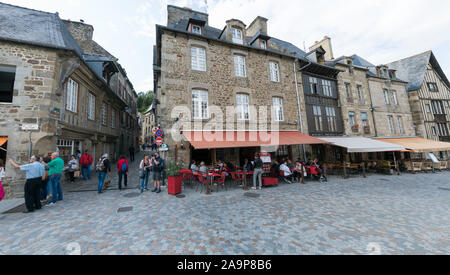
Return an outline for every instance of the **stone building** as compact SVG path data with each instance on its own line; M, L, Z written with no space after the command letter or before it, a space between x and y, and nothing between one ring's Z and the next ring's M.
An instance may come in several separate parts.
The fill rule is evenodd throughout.
M121 113L131 107L110 84L114 76L121 72L117 62L112 56L86 51L83 44L77 42L70 30L75 29L70 27L55 14L0 3L0 13L2 17L2 26L0 30L0 81L1 85L0 110L0 140L7 140L6 154L2 158L11 158L19 163L27 163L30 154L44 156L51 152L59 151L61 156L66 160L77 150L90 150L95 158L106 152L111 153L118 151L120 134L122 126L119 119ZM3 180L7 197L17 197L23 195L24 174L6 164L6 176Z
M153 130L156 126L155 115L155 109L153 104L152 104L145 113L142 118L143 119L142 130L142 136L141 141L142 139L143 143L148 143L152 144L155 140L155 136L154 135Z
M271 37L267 32L267 19L258 16L248 27L242 21L235 19L228 20L224 28L220 29L209 26L208 14L168 5L168 26L156 25L157 40L154 64L156 124L166 132L165 141L169 148L168 159L181 161L186 164L192 160L211 162L219 159L241 165L245 158L250 158L262 148L232 145L237 143L220 143L223 147L217 147L219 143L207 142L202 130L213 130L214 138L231 137L234 142L241 133L247 145L249 137L253 133L259 134L261 129L266 129L280 136L280 140L293 133L296 143L280 142L278 147L271 152L276 157L299 158L302 149L301 133L308 133L308 122L306 118L306 108L302 82L303 73L299 71L306 64L310 64L308 70L325 69L335 73L335 69L307 60L302 51L290 43ZM195 136L199 133L200 142L194 142ZM186 112L176 112L183 106Z

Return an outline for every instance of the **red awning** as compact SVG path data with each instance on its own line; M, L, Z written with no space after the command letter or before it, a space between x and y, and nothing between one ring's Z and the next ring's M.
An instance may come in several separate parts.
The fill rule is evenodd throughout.
M219 132L206 132L184 131L183 134L195 149L216 149L233 148L256 147L265 147L291 145L316 144L325 144L329 142L322 140L295 131L285 132L238 132L234 131L226 132L221 131Z

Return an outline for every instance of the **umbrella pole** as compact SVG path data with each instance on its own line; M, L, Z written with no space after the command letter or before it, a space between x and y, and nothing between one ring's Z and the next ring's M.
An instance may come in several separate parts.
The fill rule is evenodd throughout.
M397 171L397 175L400 175L400 171L399 166L397 161L395 152L393 152L395 166Z

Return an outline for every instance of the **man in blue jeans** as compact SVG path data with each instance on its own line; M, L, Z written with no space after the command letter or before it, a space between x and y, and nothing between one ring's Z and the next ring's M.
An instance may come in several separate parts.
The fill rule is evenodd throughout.
M57 201L62 201L63 199L63 194L61 184L61 179L64 167L64 161L59 157L59 153L53 153L51 156L52 161L48 163L48 164L43 161L41 162L45 167L49 167L49 178L50 176L49 183L50 184L52 191L52 202L50 205L56 204Z
M98 193L101 194L103 189L103 186L105 182L106 176L108 171L111 172L111 165L109 160L109 156L108 154L104 154L97 165L96 169L98 177Z

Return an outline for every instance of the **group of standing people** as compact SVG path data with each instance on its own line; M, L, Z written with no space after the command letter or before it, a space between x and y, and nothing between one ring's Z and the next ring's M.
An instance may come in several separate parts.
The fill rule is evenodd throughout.
M165 167L165 161L161 157L158 152L150 157L147 153L141 162L139 168L140 188L141 194L145 191L149 191L148 187L149 181L153 174L154 188L151 192L157 193L161 193L161 183L163 174Z
M51 158L41 158L36 156L32 156L29 161L29 164L23 165L19 165L11 159L9 159L10 164L16 169L26 172L26 180L24 190L26 210L24 213L31 213L42 208L42 204L47 201L51 189L52 199L50 205L54 205L59 201L63 201L63 194L61 184L61 180L64 167L64 161L59 157L59 153L56 152L51 154Z

